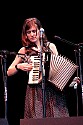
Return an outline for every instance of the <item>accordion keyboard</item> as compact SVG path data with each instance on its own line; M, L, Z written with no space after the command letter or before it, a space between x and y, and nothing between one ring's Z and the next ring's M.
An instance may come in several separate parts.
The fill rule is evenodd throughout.
M33 64L33 68L29 73L29 77L28 84L38 84L39 75L40 63L40 57L38 56L31 56L30 58Z

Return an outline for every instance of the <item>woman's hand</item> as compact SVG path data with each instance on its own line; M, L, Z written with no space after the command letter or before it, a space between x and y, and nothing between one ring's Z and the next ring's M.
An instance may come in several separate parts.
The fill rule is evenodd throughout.
M32 70L33 67L31 62L29 63L20 63L17 65L18 69L20 69L24 71L28 71Z

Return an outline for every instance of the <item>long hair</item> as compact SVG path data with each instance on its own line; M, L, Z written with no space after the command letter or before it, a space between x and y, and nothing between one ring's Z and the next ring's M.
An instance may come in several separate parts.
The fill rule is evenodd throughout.
M28 30L33 26L34 26L40 30L40 28L42 28L41 22L36 18L29 18L25 20L23 26L22 33L22 37L21 35L22 39L22 45L24 46L28 46L30 44L33 44L31 43L30 42L27 37L26 34L27 29ZM43 38L42 38L44 43L46 43L48 41L45 33L43 34Z

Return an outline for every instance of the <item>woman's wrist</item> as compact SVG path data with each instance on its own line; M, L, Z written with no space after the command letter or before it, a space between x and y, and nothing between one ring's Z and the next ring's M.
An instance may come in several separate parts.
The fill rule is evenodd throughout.
M15 65L15 67L17 71L21 69L18 68L18 65Z

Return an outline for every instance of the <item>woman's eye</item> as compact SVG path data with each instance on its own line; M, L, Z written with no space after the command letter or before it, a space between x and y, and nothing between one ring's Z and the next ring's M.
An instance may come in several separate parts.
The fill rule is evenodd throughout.
M30 34L32 32L32 33L36 33L36 30L31 30L31 31L27 31L26 34Z

